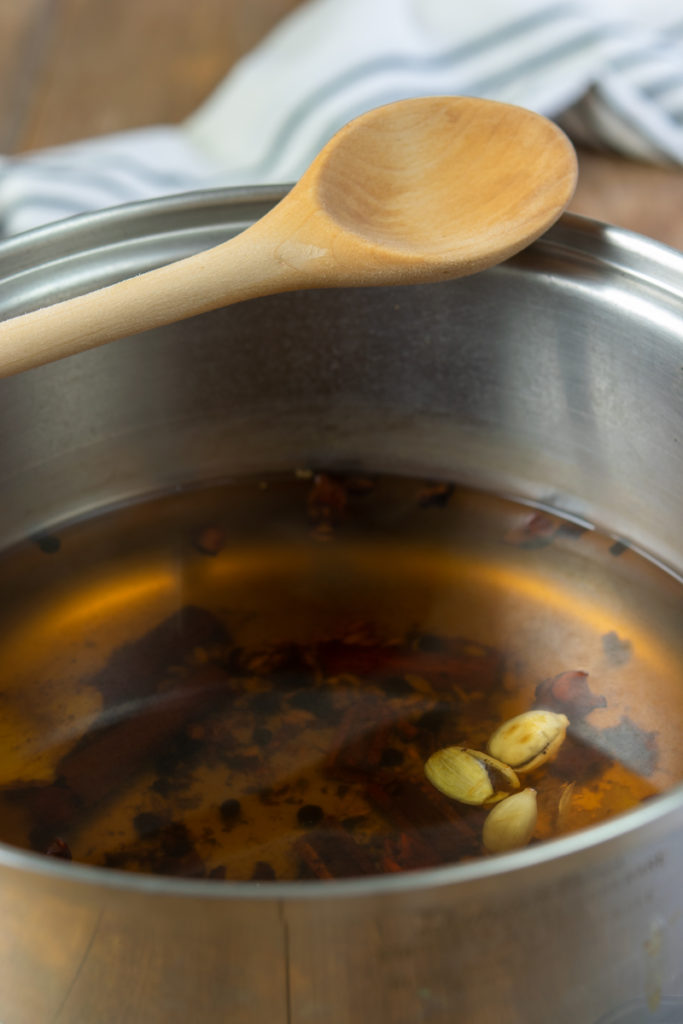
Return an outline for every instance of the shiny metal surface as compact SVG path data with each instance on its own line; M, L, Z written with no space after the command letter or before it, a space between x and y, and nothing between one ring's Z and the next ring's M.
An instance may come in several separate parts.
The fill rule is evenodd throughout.
M0 545L69 517L194 480L311 464L445 476L535 499L619 533L680 572L683 564L683 257L634 235L567 217L538 243L503 267L459 282L417 288L294 293L237 306L0 382ZM334 883L217 884L119 875L0 849L0 1020L5 1024L219 1023L345 1024L372 1021L382 1024L500 1024L664 1022L683 991L683 795L676 791L598 829L497 860L401 877ZM103 284L219 242L257 216L279 193L266 189L200 195L116 210L49 227L0 245L0 318Z

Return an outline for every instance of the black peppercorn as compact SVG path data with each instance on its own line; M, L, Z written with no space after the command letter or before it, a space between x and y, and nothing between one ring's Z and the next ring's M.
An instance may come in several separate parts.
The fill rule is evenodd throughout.
M323 809L319 805L308 804L300 807L297 813L297 819L299 824L305 827L312 827L320 823L324 815Z

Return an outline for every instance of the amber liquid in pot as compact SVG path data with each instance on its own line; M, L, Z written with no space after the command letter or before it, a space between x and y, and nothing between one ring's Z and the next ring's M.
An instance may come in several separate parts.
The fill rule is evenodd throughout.
M537 509L471 490L395 477L362 478L300 473L183 491L94 517L27 541L0 556L0 839L19 846L88 863L142 872L236 880L346 877L424 868L482 856L483 809L461 805L438 793L424 778L424 762L437 748L455 744L483 750L493 729L513 715L539 706L563 712L571 723L558 757L523 780L538 792L539 817L532 844L611 818L677 783L683 775L681 678L683 586L619 540Z

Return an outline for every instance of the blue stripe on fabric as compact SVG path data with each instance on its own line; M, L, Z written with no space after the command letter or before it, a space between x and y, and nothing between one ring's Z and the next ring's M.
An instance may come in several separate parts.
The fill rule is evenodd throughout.
M427 70L441 70L461 61L486 52L497 46L505 46L514 38L545 27L575 12L572 4L562 4L530 15L500 27L472 42L452 48L440 54L424 57L397 55L388 55L356 65L347 69L316 89L295 107L280 126L265 155L250 170L256 179L264 178L275 158L305 119L320 108L321 104L344 92L349 85L355 86L363 79L369 79L381 74L400 72L419 72ZM345 121L338 122L338 128L347 122L348 116Z

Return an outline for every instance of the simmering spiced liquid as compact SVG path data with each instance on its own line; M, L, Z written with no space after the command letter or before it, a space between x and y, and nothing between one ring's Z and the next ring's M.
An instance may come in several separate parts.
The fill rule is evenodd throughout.
M427 782L423 764L434 751L454 744L482 751L495 727L520 712L542 707L567 715L570 730L556 758L523 778L538 793L538 821L530 842L544 841L628 810L683 778L681 681L683 585L618 540L534 508L457 487L392 477L346 478L303 472L179 492L101 515L31 539L0 556L0 838L15 845L92 864L142 872L244 880L348 877L429 867L483 856L482 828L488 809L452 801Z

